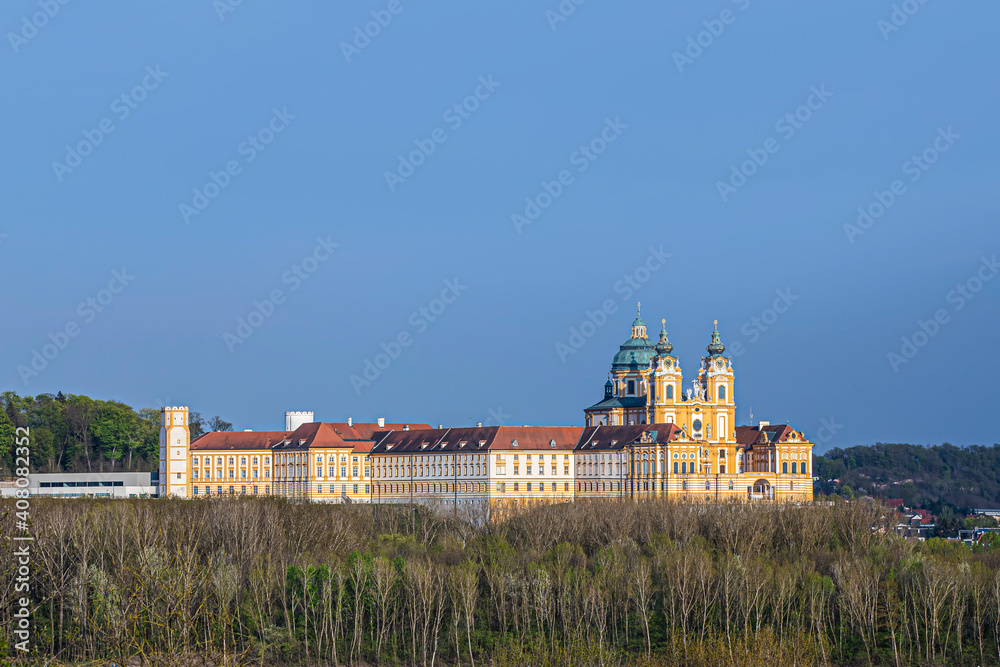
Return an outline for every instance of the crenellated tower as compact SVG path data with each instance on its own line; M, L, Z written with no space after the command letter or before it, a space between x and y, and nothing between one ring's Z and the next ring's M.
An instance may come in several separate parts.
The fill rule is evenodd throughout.
M190 438L188 407L162 407L161 412L160 446L159 455L159 497L188 497L188 486L189 480L188 469Z

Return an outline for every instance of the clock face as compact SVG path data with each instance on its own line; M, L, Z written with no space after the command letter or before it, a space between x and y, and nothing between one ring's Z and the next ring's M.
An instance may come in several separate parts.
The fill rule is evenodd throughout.
M695 419L693 423L693 428L695 432L701 431L702 427L702 423L700 419Z
M725 365L723 361L719 360L718 362L717 360L717 368L721 369L720 370L724 368Z

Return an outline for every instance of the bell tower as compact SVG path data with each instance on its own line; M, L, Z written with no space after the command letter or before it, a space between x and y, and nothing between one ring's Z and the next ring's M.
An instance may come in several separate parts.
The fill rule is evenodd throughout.
M711 416L711 435L707 438L713 442L730 442L734 441L735 425L734 376L731 359L723 356L726 347L722 344L717 319L710 343L706 348L708 356L704 357L698 380L705 392L705 400L708 405L708 411Z
M188 498L188 469L190 436L188 407L162 407L161 412L162 416L160 433L159 464L159 483L158 490L160 498L177 497Z
M649 423L676 423L680 421L677 417L677 404L681 401L682 383L682 372L677 358L672 355L673 347L669 340L665 325L665 319L663 319L659 339L654 347L655 353L653 360L652 387L652 399L649 403Z

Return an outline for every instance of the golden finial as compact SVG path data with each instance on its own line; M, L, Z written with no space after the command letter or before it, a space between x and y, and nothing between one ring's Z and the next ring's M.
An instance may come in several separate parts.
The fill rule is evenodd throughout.
M714 324L717 329L718 322L717 318L715 321L714 319Z
M637 307L638 315L641 316L641 302L637 302Z
M665 318L661 319L661 322L664 327L665 327Z

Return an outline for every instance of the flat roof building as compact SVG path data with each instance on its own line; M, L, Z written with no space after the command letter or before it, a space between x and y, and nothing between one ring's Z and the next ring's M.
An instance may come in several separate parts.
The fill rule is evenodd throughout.
M71 498L88 497L127 498L157 498L158 473L142 472L112 472L108 473L50 473L28 474L28 494L35 497L44 496ZM13 498L16 487L12 486L0 489L0 495Z

